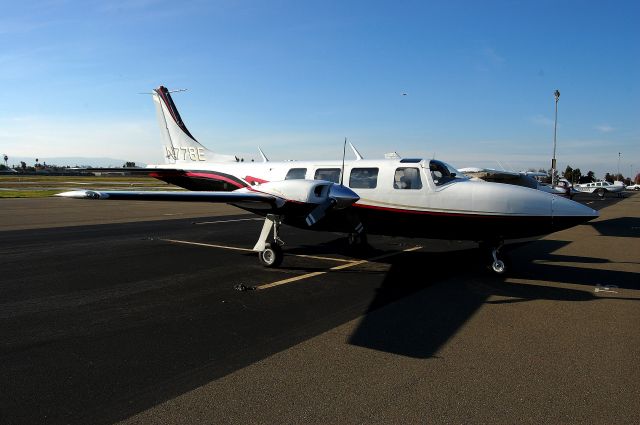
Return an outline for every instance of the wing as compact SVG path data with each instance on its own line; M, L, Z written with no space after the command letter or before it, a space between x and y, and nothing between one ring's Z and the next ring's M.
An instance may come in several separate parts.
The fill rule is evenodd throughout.
M285 200L274 195L258 192L223 192L201 191L107 191L85 190L75 190L54 195L60 197L80 199L117 200L162 201L199 202L219 203L242 204L250 204L261 205L273 208L273 209L281 207L285 202Z

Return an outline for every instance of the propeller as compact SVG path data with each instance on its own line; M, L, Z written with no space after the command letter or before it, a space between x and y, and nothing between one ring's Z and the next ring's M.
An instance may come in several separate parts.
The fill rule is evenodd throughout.
M348 208L360 199L356 193L348 187L334 183L332 183L326 193L326 198L320 203L307 215L306 219L307 225L312 226L323 218L331 209L335 209L339 210Z

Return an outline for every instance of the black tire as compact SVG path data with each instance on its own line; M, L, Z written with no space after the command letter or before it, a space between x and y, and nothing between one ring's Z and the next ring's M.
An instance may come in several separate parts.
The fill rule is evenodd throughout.
M491 271L495 274L498 275L503 275L505 274L507 270L507 266L505 261L499 258L497 261L493 261L491 265L490 266Z
M278 244L274 243L267 243L264 250L258 253L259 260L261 264L265 267L273 268L279 266L282 262L283 258L283 254L282 250Z
M503 246L499 251L497 255L497 261L494 261L492 253L493 249L493 245L482 241L479 245L479 249L481 254L482 263L490 275L495 276L504 276L510 272L511 268L511 261L507 251L505 251Z
M598 188L596 192L597 194L600 198L604 198L607 191L607 190L603 188Z

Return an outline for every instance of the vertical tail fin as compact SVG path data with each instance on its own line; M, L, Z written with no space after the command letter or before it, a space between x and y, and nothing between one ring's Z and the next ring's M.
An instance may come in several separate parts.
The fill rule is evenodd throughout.
M184 124L167 88L162 85L153 91L152 95L156 110L158 122L161 132L165 161L167 163L227 162L235 162L239 159L232 155L221 155L208 150L195 139Z

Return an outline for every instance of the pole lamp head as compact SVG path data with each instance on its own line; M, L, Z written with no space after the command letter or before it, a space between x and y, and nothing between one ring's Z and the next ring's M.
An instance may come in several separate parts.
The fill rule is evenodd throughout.
M558 102L560 95L559 89L554 91L555 101Z

